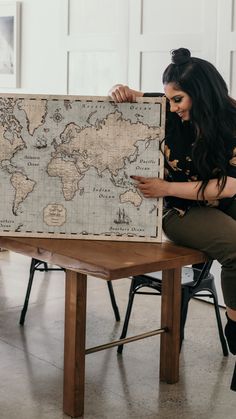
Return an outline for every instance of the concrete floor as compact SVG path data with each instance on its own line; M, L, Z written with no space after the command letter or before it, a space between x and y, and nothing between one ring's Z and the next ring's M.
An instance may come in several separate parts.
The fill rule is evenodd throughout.
M193 300L190 305L188 318L185 331L185 339L180 356L180 380L178 384L170 385L158 382L159 336L126 345L122 356L117 356L116 348L86 356L86 375L85 418L110 419L142 418L189 419L233 419L236 415L236 393L229 390L235 360L232 355L227 358L223 357L218 336L213 306L204 302ZM1 252L0 257L0 413L0 419L52 419L69 418L62 411L63 359L64 276L64 272L36 273L29 307L24 328L20 327L18 323L26 288L29 271L30 259L10 252ZM119 337L123 323L115 321L106 284L103 280L88 278L87 347L98 345ZM138 333L159 327L160 309L160 298L151 296L136 296L129 329L129 334ZM124 317L130 280L125 279L113 282L122 320ZM222 309L222 319L225 324L224 314Z

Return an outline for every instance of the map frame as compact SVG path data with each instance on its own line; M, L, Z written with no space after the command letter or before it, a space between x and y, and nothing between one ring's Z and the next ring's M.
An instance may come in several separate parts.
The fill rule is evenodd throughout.
M0 212L0 236L25 237L55 238L100 240L125 241L158 242L162 242L162 221L163 199L155 199L155 210L156 214L155 219L152 219L154 234L150 235L142 232L138 234L116 232L111 232L103 234L92 234L85 231L79 233L75 232L66 233L62 231L58 232L48 230L48 231L33 231L26 228L23 230L12 228L9 219L9 210L5 214ZM124 104L115 104L110 97L104 96L51 95L31 94L11 94L6 93L0 95L0 99L1 103L0 108L1 115L9 113L9 109L2 109L2 103L10 101L20 101L22 110L22 103L27 103L29 113L33 114L30 109L31 103L34 107L37 101L43 101L49 103L59 103L63 102L68 106L73 103L78 102L82 104L88 104L103 103L107 106L112 106L113 110L117 108L121 109ZM130 108L141 106L145 107L150 105L151 113L158 109L159 120L156 126L151 126L152 130L156 129L156 141L158 136L158 166L154 175L163 179L164 171L164 154L163 154L165 130L166 104L166 99L163 95L162 97L147 97L139 98L134 102L129 104ZM3 137L5 120L3 116L0 121L0 142L9 141ZM7 165L6 160L0 160L0 171L5 170ZM59 119L63 117L59 111L53 120L60 123ZM88 121L92 117L91 109L89 109L88 116ZM15 159L17 153L13 153L8 168L12 160ZM116 130L123 124L119 124L119 118L117 118L117 122ZM148 122L142 119L142 124L148 126ZM2 221L9 222L8 227L6 227ZM121 213L118 217L123 217L123 223L125 215ZM0 180L0 197L2 185ZM129 121L129 114L126 119L122 120ZM9 208L10 204L8 203L5 208ZM135 124L131 122L131 129ZM10 115L12 118L16 115ZM113 140L111 132L111 141ZM132 173L135 175L141 173ZM142 167L143 170L148 168Z

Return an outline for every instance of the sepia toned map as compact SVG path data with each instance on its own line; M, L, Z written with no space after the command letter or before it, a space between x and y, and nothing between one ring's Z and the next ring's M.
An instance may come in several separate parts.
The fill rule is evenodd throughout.
M136 187L130 175L139 175L149 177L163 177L163 156L159 145L164 136L165 114L165 98L145 98L135 103L114 103L106 97L3 95L0 100L0 234L43 237L62 237L92 239L148 241L161 241L162 199L145 199Z

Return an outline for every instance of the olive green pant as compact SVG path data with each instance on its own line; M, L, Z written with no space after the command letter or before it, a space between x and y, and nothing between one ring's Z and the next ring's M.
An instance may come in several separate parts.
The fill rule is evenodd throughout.
M216 208L204 207L194 207L187 211L185 215L181 217L176 210L171 210L163 219L163 229L167 237L177 244L198 249L207 253L210 258L218 261L222 265L221 274L221 282L224 299L226 306L232 309L236 309L236 201L227 209L224 213Z

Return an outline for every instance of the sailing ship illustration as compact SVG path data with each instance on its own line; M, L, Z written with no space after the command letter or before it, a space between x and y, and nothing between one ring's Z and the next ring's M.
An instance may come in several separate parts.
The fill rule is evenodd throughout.
M131 220L131 219L127 214L124 209L119 208L119 209L116 214L116 218L114 219L114 223L119 224L130 224Z

